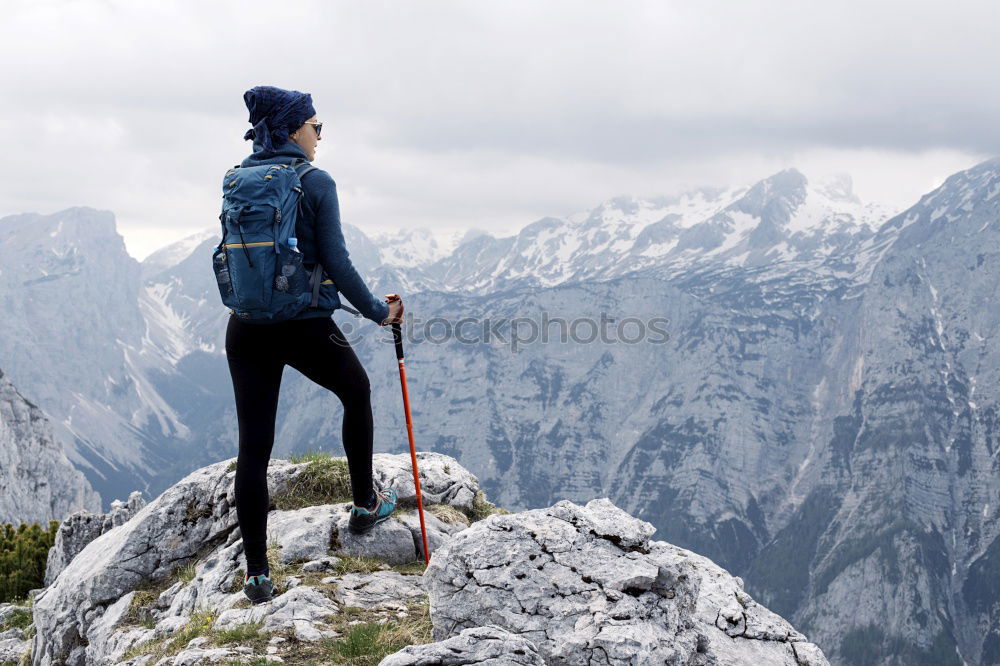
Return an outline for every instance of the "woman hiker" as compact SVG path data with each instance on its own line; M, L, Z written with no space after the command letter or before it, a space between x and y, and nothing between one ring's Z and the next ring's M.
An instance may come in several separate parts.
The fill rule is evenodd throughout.
M239 426L239 447L235 479L235 500L247 566L243 592L254 604L270 600L274 594L266 554L266 528L269 500L266 471L272 449L281 376L286 364L337 395L344 407L342 435L350 475L353 501L349 523L351 530L366 531L389 517L395 507L396 495L392 489L383 489L372 474L373 424L369 380L365 370L331 315L340 304L338 290L367 318L383 326L402 322L403 306L398 296L390 295L385 303L378 300L369 290L349 259L341 226L335 181L326 171L314 169L302 175L303 205L295 230L306 271L319 262L333 283L321 285L319 307L308 309L292 319L274 323L249 323L230 315L226 333L226 352L233 383ZM243 94L252 127L243 138L253 140L253 153L240 165L288 164L297 158L313 161L323 125L317 118L310 94L260 85Z

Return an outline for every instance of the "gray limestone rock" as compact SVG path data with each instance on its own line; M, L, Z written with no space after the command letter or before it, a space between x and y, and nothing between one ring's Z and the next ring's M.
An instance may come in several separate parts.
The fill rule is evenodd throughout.
M349 511L350 505L346 504L336 515L334 543L336 551L348 555L356 556L377 557L394 564L402 564L414 561L418 555L411 530L404 524L394 519L387 520L377 525L366 533L356 534L348 529Z
M368 574L347 574L338 579L330 578L323 581L336 582L337 586L335 594L336 599L345 606L367 608L381 607L402 609L407 602L415 602L427 597L422 585L422 578L417 576L406 576L394 571L379 571Z
M664 542L650 542L652 556L668 561L683 557L692 563L700 579L700 592L696 608L696 618L703 634L708 640L708 652L716 658L720 664L781 663L816 666L827 666L828 662L820 649L782 618L757 602L745 591L742 579L733 576L707 558ZM776 660L780 654L785 660Z
M169 663L173 666L194 666L207 663L214 663L229 659L239 654L233 650L226 648L193 648L178 653Z
M239 608L243 552L233 505L233 477L225 460L194 472L126 520L125 506L117 507L118 523L86 544L35 599L34 666L108 666L122 663L126 651L146 641L178 634L204 610L211 609L213 630L260 622L262 632L308 642L339 635L332 624L343 608L354 607L377 613L401 613L411 604L429 601L437 644L408 649L389 658L388 664L682 664L692 666L749 664L826 666L822 653L779 617L759 605L743 591L743 584L705 558L650 538L654 529L602 499L580 506L565 501L547 509L491 517L467 527L463 522L445 523L429 512L425 515L434 555L423 578L389 570L326 576L316 583L315 571L336 570L337 555L379 557L394 563L411 563L418 553L419 523L415 510L405 510L362 536L347 530L349 504L321 505L269 513L268 537L281 546L281 565L289 567L270 602ZM123 663L142 666L210 663L253 657L253 649L236 645L213 646L202 637L191 641L175 656L153 661L139 657ZM429 481L433 495L461 506L477 488L473 476L445 456L428 457L429 479L455 477L457 483ZM274 460L267 478L276 495L289 487L305 465ZM153 625L130 624L138 584L162 581L160 594L144 598L141 612ZM407 455L383 461L382 469L404 469ZM13 652L29 645L13 635L0 645ZM177 580L180 566L194 564ZM0 617L14 612L0 606Z
M480 488L478 478L462 466L452 457L432 452L418 451L416 455L420 481L422 498L425 505L432 503L446 504L465 509L471 509L476 494ZM416 501L415 487L412 474L412 465L409 455L377 454L373 456L373 466L376 477L384 484L395 489L399 500L403 504Z
M545 666L546 662L542 658L534 645L524 637L494 626L467 628L456 636L434 643L408 647L383 659L378 666Z
M453 535L466 528L466 525L459 523L446 523L425 509L424 516L424 522L427 534L428 549L432 554ZM410 530L413 540L417 559L423 559L423 545L419 515L417 510L399 511L393 517Z
M316 560L328 556L334 527L340 514L349 511L350 504L325 504L305 507L293 510L274 510L268 515L267 534L269 541L276 540L281 546L280 558L283 563L307 560Z
M323 557L303 563L302 568L303 572L316 572L334 570L340 561L340 558L329 556L326 557Z
M11 637L0 637L0 664L18 664L23 656L30 648L30 641L26 640L21 637L9 636Z
M116 500L112 502L110 511L104 514L79 511L70 515L60 524L54 544L48 555L44 580L46 585L51 584L66 565L90 542L105 532L126 522L147 504L139 491L133 491L127 501Z
M213 628L220 629L263 620L262 630L266 632L291 631L297 639L307 641L317 640L323 636L336 635L329 629L320 628L326 621L339 612L337 605L328 597L314 587L300 586L277 596L270 602L243 609L230 608L222 612L213 624Z
M96 621L125 594L142 582L163 580L182 565L223 542L236 525L231 474L226 473L226 461L194 471L170 488L125 523L97 537L75 556L48 587L35 598L34 614L37 631L33 646L35 666L64 663L70 666L96 661L103 655L104 644L94 641L84 641L82 637L89 635Z
M53 426L45 412L22 394L0 368L0 489L0 522L22 523L39 522L44 529L50 519L61 520L68 514L76 510L100 510L100 498L83 475L70 461L53 431ZM4 345L5 359L9 350ZM5 311L5 318L13 314Z
M765 664L797 666L792 643L806 640L785 621L752 601L733 577L705 558L661 542L651 542L652 526L625 513L603 498L582 507L564 500L547 509L490 517L461 532L435 554L425 574L436 640L445 639L473 626L496 625L531 640L548 664Z
M369 579L349 574L336 601L329 586L341 584L341 577L333 576L325 589L304 583L304 577L287 575L271 602L249 608L234 607L245 597L238 585L244 569L243 546L237 523L232 471L225 460L191 473L143 508L138 493L104 517L78 518L66 530L59 557L81 548L36 597L34 609L36 632L33 644L36 666L118 663L127 650L141 641L173 635L182 630L197 610L210 609L219 614L212 625L219 629L261 619L266 632L288 631L299 640L310 641L335 634L327 622L343 603L401 609L400 603L425 597L417 578L388 571L377 572ZM281 565L303 564L303 573L336 569L338 554L380 558L394 564L415 561L414 511L400 510L402 520L388 519L363 536L348 531L349 504L326 504L291 510L274 510L268 514L268 539L279 544ZM455 477L455 483L428 481L447 501L465 502L465 495L457 490L479 491L470 474L446 456L431 456L427 468L449 466L441 478ZM268 488L274 498L289 490L307 465L273 459L268 468ZM164 582L162 592L142 610L153 628L126 624L136 587L141 584ZM460 527L446 524L427 514L433 544L437 544ZM406 454L381 459L386 469L402 469L409 458ZM181 566L194 564L190 577L175 581Z

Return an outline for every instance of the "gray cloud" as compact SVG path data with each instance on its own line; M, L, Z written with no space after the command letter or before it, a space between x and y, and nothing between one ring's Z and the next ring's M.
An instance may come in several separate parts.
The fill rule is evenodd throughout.
M302 1L281 6L256 1L135 3L122 0L11 0L0 28L1 135L8 141L0 214L88 204L113 210L143 253L184 233L209 226L217 213L219 174L246 154L243 90L256 84L278 85L312 92L325 127L317 162L339 179L346 219L363 226L484 226L506 231L543 215L567 213L618 193L655 194L688 184L758 178L784 166L818 164L824 154L842 170L847 155L868 161L852 169L860 191L887 200L915 199L930 183L987 155L1000 153L1000 89L992 84L1000 54L992 33L1000 22L1000 5L990 2L788 2L527 1L384 3ZM887 168L900 171L891 181L877 174Z

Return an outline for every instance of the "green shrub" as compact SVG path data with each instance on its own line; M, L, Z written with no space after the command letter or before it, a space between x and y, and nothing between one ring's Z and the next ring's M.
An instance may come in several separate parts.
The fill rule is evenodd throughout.
M49 550L53 546L60 522L52 519L48 525L48 529L43 529L36 521L30 524L22 523L15 528L11 523L0 524L0 602L7 602L25 597L30 590L44 586L45 569Z

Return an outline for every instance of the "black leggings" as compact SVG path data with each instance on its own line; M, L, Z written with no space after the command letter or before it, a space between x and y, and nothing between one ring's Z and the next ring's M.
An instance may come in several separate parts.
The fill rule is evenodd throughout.
M262 570L266 564L266 527L269 499L266 471L274 441L276 415L282 372L286 364L337 395L344 407L342 435L351 481L354 502L360 505L368 501L372 488L373 419L371 407L369 379L361 363L332 318L301 319L269 324L247 324L230 315L226 336L226 353L233 382L239 426L239 449L235 480L236 509L249 571Z

